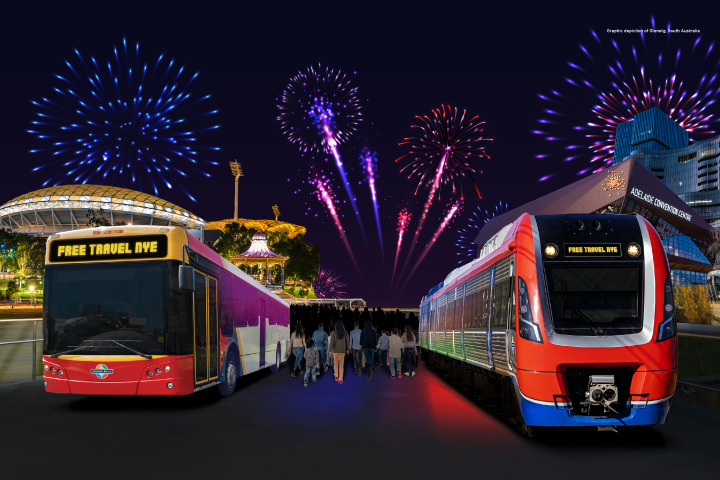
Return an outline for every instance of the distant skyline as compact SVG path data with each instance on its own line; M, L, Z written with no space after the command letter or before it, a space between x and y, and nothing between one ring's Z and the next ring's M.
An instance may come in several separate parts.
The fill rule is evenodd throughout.
M0 135L0 203L41 187L47 177L31 170L52 159L28 152L41 146L28 131L38 108L29 102L48 97L75 50L104 60L125 37L129 43L139 43L148 60L165 53L190 72L201 72L192 84L192 93L212 95L204 109L218 112L212 121L222 127L202 134L204 144L221 148L203 155L218 166L203 166L210 178L192 175L182 183L197 201L193 202L177 188L159 196L209 221L233 218L234 182L228 163L236 159L241 165L239 217L255 219L273 218L272 206L278 204L281 220L307 227L306 240L319 246L324 265L341 276L348 297L363 298L373 307L416 307L425 293L458 265L458 233L478 207L490 211L501 201L510 210L579 179L577 165L536 158L538 154L566 147L567 141L554 144L532 133L545 105L537 95L559 87L567 70L567 61L577 56L578 42L587 40L590 28L604 39L636 40L637 34L609 34L607 30L648 24L651 13L662 23L671 19L674 26L700 30L704 43L713 42L714 20L691 11L649 11L624 3L616 8L603 4L581 16L576 5L571 9L496 5L424 7L420 4L386 4L372 11L360 4L345 12L337 3L332 8L251 4L233 8L198 6L193 10L142 3L123 3L109 7L75 8L57 4L42 8L17 4L4 9L5 25L0 34L5 45L0 71L1 98ZM482 198L478 200L469 182L465 183L465 208L443 233L398 298L390 290L399 211L405 206L413 214L411 230L416 226L428 190L413 195L417 184L399 172L403 162L394 163L407 150L397 144L411 135L415 117L444 105L465 109L485 122L483 135L494 139L485 146L490 159L475 159L481 173L475 177ZM278 99L291 77L317 63L350 74L361 103L362 119L355 134L339 148L368 238L367 248L330 155L302 153L284 137L279 120ZM311 171L321 171L330 177L349 242L365 279L357 273L329 216L306 182ZM370 193L359 158L364 148L376 153L377 166L375 183L385 256L383 263ZM452 198L443 188L441 200L434 203L413 255L417 258L439 225L444 208ZM591 108L594 100L578 96L578 108ZM537 182L548 171L559 172L544 182ZM405 234L403 252L407 252L412 235ZM688 50L698 34L687 34ZM140 185L129 183L115 185L140 190ZM568 130L565 138L583 134ZM145 184L142 190L155 195Z

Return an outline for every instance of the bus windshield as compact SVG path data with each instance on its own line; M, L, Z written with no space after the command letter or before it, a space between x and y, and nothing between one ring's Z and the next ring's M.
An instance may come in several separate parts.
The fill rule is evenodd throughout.
M546 266L546 274L551 312L554 330L560 334L584 336L603 336L639 333L643 328L641 301L642 288L640 267L636 265L568 266Z
M165 354L166 320L165 309L168 278L167 272L168 266L165 261L146 261L140 262L99 263L62 265L49 265L46 272L48 299L46 296L45 354L50 355L73 350L72 354L85 355L133 355L132 350L148 355Z

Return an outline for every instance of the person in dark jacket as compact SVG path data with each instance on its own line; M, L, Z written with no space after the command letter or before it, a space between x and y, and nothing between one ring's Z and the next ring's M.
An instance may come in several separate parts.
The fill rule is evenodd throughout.
M314 346L314 341L311 337L306 340L306 348L303 355L306 361L304 379L304 387L307 387L310 374L312 373L312 378L313 382L316 382L317 370L319 365L320 357L318 350Z
M371 321L369 319L365 321L364 328L361 332L360 339L360 345L364 356L367 369L368 379L370 381L373 371L373 357L377 348L377 332L372 327Z

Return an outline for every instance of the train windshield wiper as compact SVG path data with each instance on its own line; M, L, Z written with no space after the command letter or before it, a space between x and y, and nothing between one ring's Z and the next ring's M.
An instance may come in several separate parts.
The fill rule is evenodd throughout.
M567 296L562 299L564 303L565 303L572 308L573 312L577 314L580 319L591 329L596 336L601 337L606 337L606 332L596 325L592 320L573 304L567 300Z

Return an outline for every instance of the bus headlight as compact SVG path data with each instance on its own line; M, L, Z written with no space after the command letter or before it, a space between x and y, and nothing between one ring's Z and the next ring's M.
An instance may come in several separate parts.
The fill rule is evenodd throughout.
M545 251L545 255L550 258L555 258L558 254L558 249L556 245L552 244L547 244L544 251Z
M169 382L168 384L167 382L167 387L168 389L172 389L174 386L175 385L171 382Z
M168 365L167 364L164 368L165 372L169 372L170 370L170 366Z
M630 243L627 248L627 250L628 254L632 257L636 257L640 255L640 247L638 244L634 243Z
M47 364L44 365L44 370L47 371L49 370L49 368Z

